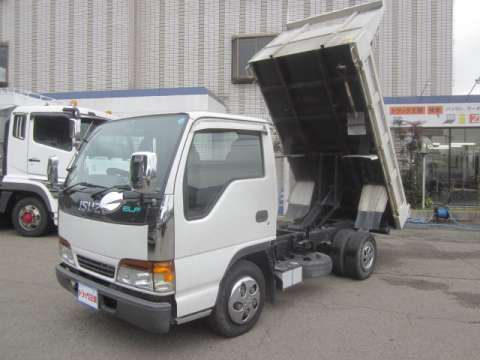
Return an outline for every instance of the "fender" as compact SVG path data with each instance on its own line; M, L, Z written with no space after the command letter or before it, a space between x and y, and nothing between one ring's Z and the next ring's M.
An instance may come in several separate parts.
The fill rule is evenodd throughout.
M271 303L275 303L275 293L276 285L274 271L274 262L273 245L269 242L264 242L264 243L252 245L241 249L233 256L228 265L224 275L226 275L231 268L238 260L243 259L249 260L259 266L265 276L267 290L266 294L268 299ZM222 285L223 279L220 285Z
M227 273L234 264L240 259L248 257L248 255L252 255L258 253L263 253L267 251L271 246L269 242L266 242L262 243L253 245L243 248L236 252L234 256L231 259L226 269L225 273Z
M5 209L2 209L3 201L6 201L5 206L13 193L17 191L34 193L40 197L43 201L47 208L49 212L54 212L57 210L53 208L50 196L53 200L53 198L50 193L48 195L45 191L41 186L31 183L21 183L7 182L3 182L0 187L0 190L2 190L2 195L0 199L0 212ZM5 189L7 194L10 193L10 195L3 195L4 191ZM4 196L9 198L4 200Z

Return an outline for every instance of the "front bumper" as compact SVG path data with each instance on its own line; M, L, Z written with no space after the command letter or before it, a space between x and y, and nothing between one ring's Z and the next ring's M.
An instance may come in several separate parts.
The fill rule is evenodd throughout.
M57 264L56 269L57 280L63 287L76 296L79 282L90 287L97 289L99 300L99 310L106 312L132 324L151 332L158 333L165 333L169 331L170 326L172 319L172 305L168 302L158 302L150 301L127 294L96 282L69 270L69 269Z

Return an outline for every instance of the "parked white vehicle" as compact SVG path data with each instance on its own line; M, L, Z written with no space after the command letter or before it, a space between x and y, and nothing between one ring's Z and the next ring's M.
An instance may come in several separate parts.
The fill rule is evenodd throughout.
M47 162L50 157L55 156L57 160L59 182L62 184L67 174L67 167L76 152L75 141L79 142L79 138L75 139L75 127L77 131L77 137L81 137L94 128L112 117L107 114L83 108L76 108L67 106L50 105L46 106L19 106L3 110L0 119L0 216L10 216L17 233L24 236L39 236L48 231L51 225L57 225L57 195L58 189L52 189L47 182Z
M286 289L307 279L334 273L358 279L367 279L374 270L378 256L373 231L387 232L390 226L402 227L409 212L382 105L382 99L374 69L370 44L381 17L382 4L379 2L313 18L294 24L257 55L250 63L271 113L296 180L285 217L277 218L277 184L271 124L265 120L217 113L186 113L135 117L108 123L94 130L73 165L60 198L59 223L59 247L61 262L56 268L57 280L80 301L93 308L107 312L150 331L165 332L173 325L208 316L212 328L225 337L237 336L251 329L259 318L266 299L274 299L276 288Z

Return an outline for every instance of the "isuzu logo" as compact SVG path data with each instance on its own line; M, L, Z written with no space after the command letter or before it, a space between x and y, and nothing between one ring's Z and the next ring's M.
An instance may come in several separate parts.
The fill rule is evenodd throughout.
M88 213L101 214L106 214L111 213L117 210L123 203L123 193L115 192L110 192L105 195L100 201L80 200L79 203L78 210L82 212Z
M99 214L101 213L100 206L100 202L85 200L80 200L79 203L78 210L82 212L89 213L94 213Z

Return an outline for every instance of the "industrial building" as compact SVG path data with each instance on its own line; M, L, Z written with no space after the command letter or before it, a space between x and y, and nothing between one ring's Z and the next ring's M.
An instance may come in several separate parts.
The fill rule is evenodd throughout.
M284 29L287 22L366 2L366 0L207 0L203 1L189 0L166 1L162 0L0 0L0 85L41 93L103 90L191 87L204 87L215 94L225 104L228 112L267 117L267 112L258 89L245 69L248 59L269 40ZM376 59L385 96L450 95L452 86L452 0L385 0L387 11L375 43Z

